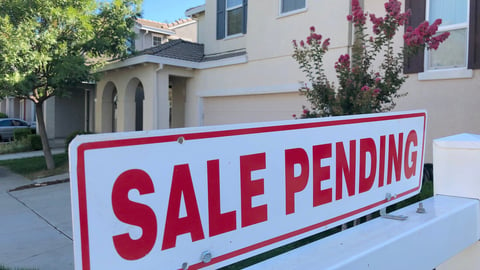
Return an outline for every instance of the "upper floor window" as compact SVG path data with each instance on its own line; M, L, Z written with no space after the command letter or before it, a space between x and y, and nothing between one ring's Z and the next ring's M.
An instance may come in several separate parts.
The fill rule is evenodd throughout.
M153 41L152 45L155 46L153 47L161 45L163 42L163 37L159 36L153 36Z
M450 32L450 37L440 46L438 50L433 50L427 51L425 58L427 69L431 70L457 68L466 68L468 59L468 44L469 22L469 13L468 15L469 0L429 0L427 3L427 19L432 22L438 18L442 18L442 24L439 26L438 33L446 32L446 31Z
M247 16L247 12L248 0L217 0L217 39L222 39L229 36L233 36L239 34L246 34Z
M243 21L242 23L243 17L243 5L242 0L225 0L227 1L226 10L226 26L227 36L229 36L242 33Z
M472 73L471 69L480 69L480 29L479 25L480 17L480 1L472 0L405 0L405 9L411 9L412 15L409 20L409 26L416 27L427 19L431 22L438 18L442 18L442 23L438 28L439 33L450 31L450 36L445 42L441 44L438 50L428 50L422 51L413 57L409 57L405 63L404 74L419 73L419 79L466 78L470 78Z
M280 0L281 2L281 13L288 13L297 10L304 9L306 6L305 2L307 1L305 0Z

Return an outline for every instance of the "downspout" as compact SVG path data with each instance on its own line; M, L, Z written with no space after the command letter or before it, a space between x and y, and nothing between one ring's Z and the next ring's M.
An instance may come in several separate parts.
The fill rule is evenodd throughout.
M351 54L351 50L353 46L353 34L354 36L353 29L353 23L349 21L348 24L348 35L347 52L350 56ZM349 5L348 10L349 8L348 14L351 15L352 15L352 1L349 1Z
M347 52L351 57L353 53L353 51L352 50L356 41L357 41L357 37L355 37L355 29L353 25L353 22L348 22L348 39ZM365 1L363 0L358 0L360 5L364 10L365 8ZM350 1L349 10L349 15L352 15L352 0Z

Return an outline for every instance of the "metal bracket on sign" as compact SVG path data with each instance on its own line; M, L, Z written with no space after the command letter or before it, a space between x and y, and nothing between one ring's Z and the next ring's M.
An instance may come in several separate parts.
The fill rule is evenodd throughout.
M386 212L386 208L382 208L381 210L380 208L380 214L382 218L397 220L403 221L407 219L408 217L409 216L401 215L397 215L387 214Z
M380 216L383 218L397 220L403 221L407 219L408 217L409 216L401 215L397 215L387 214L387 210L386 207L381 209L380 210ZM386 196L386 200L388 201L392 200L396 198L396 195L393 195L393 196L389 193L387 193Z

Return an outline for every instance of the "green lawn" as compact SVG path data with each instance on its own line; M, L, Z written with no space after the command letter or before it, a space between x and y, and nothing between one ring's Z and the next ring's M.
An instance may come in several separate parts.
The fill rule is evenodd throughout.
M65 153L54 155L56 167L54 170L47 170L47 169L44 157L36 157L19 159L0 161L0 166L5 167L15 173L22 175L27 178L33 180L39 178L46 177L63 173L68 172L68 155Z

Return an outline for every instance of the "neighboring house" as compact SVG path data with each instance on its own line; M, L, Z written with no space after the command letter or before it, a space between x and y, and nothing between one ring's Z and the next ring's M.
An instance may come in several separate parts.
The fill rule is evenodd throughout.
M164 23L138 18L135 24L134 30L136 34L135 45L135 49L138 51L161 45L171 40L180 39L193 42L197 42L197 22L190 18L184 19L180 19L172 23Z
M70 96L62 98L58 97L52 97L45 102L44 112L47 132L50 140L63 144L63 139L73 132L78 130L93 131L94 127L95 110L93 109L95 105L95 85L91 84L84 84L81 89L72 89ZM194 42L197 38L197 22L190 18L184 19L180 19L170 24L151 21L139 18L135 24L134 30L136 34L135 45L136 50L143 50L162 45L162 44L171 40L176 40L180 38ZM0 112L6 113L10 117L20 118L30 122L36 121L34 103L28 100L22 100L15 98L7 97L0 101Z
M298 89L305 79L293 57L292 40L304 39L309 33L310 26L315 26L318 33L331 38L331 45L325 59L327 76L335 78L333 66L340 54L350 53L353 40L353 26L345 19L350 10L350 1L274 0L257 1L237 0L207 0L204 5L187 10L186 14L198 22L198 43L178 40L165 43L153 50L145 50L134 57L106 66L103 71L103 78L96 86L95 121L95 132L146 130L181 127L292 119L292 114L300 114L302 105L308 105L305 97L299 95ZM480 119L476 116L480 103L479 75L475 65L469 59L477 58L473 44L480 38L477 14L477 1L459 0L429 1L410 0L403 4L411 7L417 24L422 21L421 16L444 17L444 29L453 32L449 42L441 49L449 53L427 52L425 56L416 57L425 64L420 68L413 60L409 62L408 72L412 74L402 88L409 94L398 100L396 110L417 109L427 109L429 114L427 136L428 134L426 162L432 162L432 139L462 132L480 133ZM363 4L367 10L382 15L384 0L364 0ZM400 34L397 41L397 47L403 46ZM455 8L455 17L448 13ZM470 37L465 33L474 33ZM458 53L462 47L464 52Z
M33 102L11 97L6 97L2 99L0 97L0 112L4 113L11 117L18 118L22 119L28 122L35 122L36 118L35 114L35 110Z

